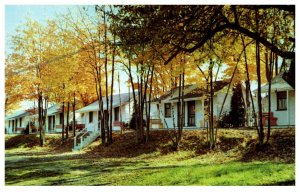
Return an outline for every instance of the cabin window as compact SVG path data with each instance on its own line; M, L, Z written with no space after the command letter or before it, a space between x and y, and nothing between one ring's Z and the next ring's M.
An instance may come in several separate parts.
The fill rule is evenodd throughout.
M22 116L20 119L19 125L21 128L22 124Z
M89 112L89 123L93 122L93 112Z
M63 118L63 113L60 113L60 124L62 124L63 120L64 116Z
M15 126L17 129L18 125L18 119L16 119L15 122Z
M277 110L287 110L287 92L285 91L281 91L277 92Z
M114 119L115 121L119 121L119 116L120 110L119 112L120 108L121 107L118 107L114 108Z
M171 103L165 103L165 117L171 117Z

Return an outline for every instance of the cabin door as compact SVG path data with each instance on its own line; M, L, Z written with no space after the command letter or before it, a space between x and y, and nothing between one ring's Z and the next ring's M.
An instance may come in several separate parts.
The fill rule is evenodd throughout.
M109 115L108 110L104 110L104 119L105 125L108 125Z
M53 127L52 122L52 116L48 116L48 131L51 131L52 129L52 125Z
M12 128L13 132L16 132L15 127L15 122L16 121L12 120Z
M195 126L195 101L188 101L188 126Z
M55 123L55 116L49 116L48 119L48 131L54 131Z

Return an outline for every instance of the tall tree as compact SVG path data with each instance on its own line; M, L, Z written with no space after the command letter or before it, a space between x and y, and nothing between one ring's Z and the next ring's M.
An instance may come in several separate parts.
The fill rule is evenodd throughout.
M216 5L208 6L204 5L194 6L163 6L156 5L152 6L122 6L118 7L121 20L120 24L130 36L131 45L148 42L156 43L161 45L159 49L160 54L164 60L165 64L169 63L181 53L192 53L198 50L203 50L208 43L212 40L217 41L228 38L227 36L235 33L244 35L256 41L256 49L252 49L256 54L257 78L261 79L257 71L261 69L259 60L260 54L259 48L260 44L266 46L274 53L284 58L295 59L295 54L294 50L295 44L295 6L256 6ZM260 140L263 138L263 128L260 128L259 136ZM275 26L282 26L282 28L274 33ZM258 99L258 105L261 105L261 99ZM160 26L170 26L165 29Z
M45 139L45 127L46 111L44 111L47 106L48 95L49 93L46 84L44 84L42 80L45 75L43 74L47 73L47 64L53 55L54 45L52 41L55 33L55 26L50 20L45 26L29 18L26 22L22 27L22 29L19 29L16 35L12 37L13 56L15 62L20 62L19 65L15 65L14 67L17 67L20 72L19 75L23 77L24 82L19 86L22 86L22 94L24 95L24 99L36 99L38 104L38 129L40 133L40 145L43 146Z
M240 127L244 126L245 122L245 112L243 95L242 90L242 85L239 83L237 83L233 88L233 95L232 95L230 108L231 108L230 114L230 118L233 125L233 127Z
M259 126L259 145L261 146L263 145L264 137L264 131L262 121L262 115L261 92L261 82L260 65L260 44L258 40L256 40L256 64L257 68L256 70L257 74L258 90L257 88L258 92L257 98L258 100L258 108ZM256 10L255 12L256 30L258 34L259 28L259 19L258 10Z

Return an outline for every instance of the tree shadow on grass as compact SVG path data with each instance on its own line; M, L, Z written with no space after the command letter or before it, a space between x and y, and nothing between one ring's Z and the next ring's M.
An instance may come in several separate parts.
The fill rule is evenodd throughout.
M109 173L113 171L121 171L125 169L124 167L133 167L138 164L145 164L145 161L106 161L102 162L97 159L86 158L85 156L73 156L68 159L62 156L55 158L51 157L41 158L32 159L31 163L27 161L18 162L18 164L8 164L5 168L5 181L6 185L16 185L20 183L28 181L29 182L36 180L38 185L62 185L80 181L80 178L85 177L93 178L93 176L98 176L105 173ZM82 172L85 174L76 175L76 172L73 177L71 173L75 171ZM65 174L71 174L71 176L62 176ZM100 185L106 185L109 183L103 183ZM58 179L54 179L55 177L59 177Z
M295 135L291 134L292 135L285 135L280 133L282 132L275 132L271 137L269 143L262 146L262 147L258 145L258 141L254 139L250 140L248 140L243 150L243 154L240 159L240 160L244 162L248 162L256 160L265 161L271 161L276 159L287 163L294 163L295 161Z
M29 172L23 173L25 174L20 174L20 172L16 175L15 176L13 172L7 173L7 171L6 170L5 179L5 183L8 185L12 185L26 181L39 180L37 179L45 178L56 177L61 175L64 173L63 170L58 170L60 169L55 170L43 169L35 169L37 168L33 169Z
M24 147L31 147L38 146L39 144L39 137L38 139L37 135L25 135L21 134L23 135L17 135L13 137L11 137L5 140L5 149L15 148L23 146ZM25 141L27 142L24 142Z
M295 180L289 180L287 181L277 182L264 185L265 186L295 186Z

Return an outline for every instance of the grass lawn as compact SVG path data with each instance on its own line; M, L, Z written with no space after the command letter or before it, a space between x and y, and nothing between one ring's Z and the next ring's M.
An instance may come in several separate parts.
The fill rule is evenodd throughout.
M160 131L151 132L152 139L148 145L134 146L134 133L126 133L122 135L116 134L114 144L108 147L102 146L99 141L94 142L91 146L79 152L71 152L72 140L61 146L59 142L59 135L48 136L46 146L42 148L37 146L38 137L34 135L24 136L6 136L5 165L5 185L131 185L206 185L210 186L227 185L295 185L295 161L294 130L280 131L272 131L272 138L268 147L263 151L255 150L255 131L227 130L220 130L220 135L217 147L214 151L207 150L203 138L206 132L200 131L186 131L179 152L170 151L170 143L166 132Z

